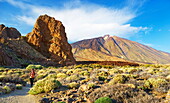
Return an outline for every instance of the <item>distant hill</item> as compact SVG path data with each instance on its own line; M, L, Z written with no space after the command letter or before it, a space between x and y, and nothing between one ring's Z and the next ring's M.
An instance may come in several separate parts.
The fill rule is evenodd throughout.
M79 61L129 61L134 62L151 63L156 63L165 64L170 63L170 54L168 53L157 50L145 45L132 41L122 38L116 36L104 35L106 36L90 39L88 39L76 42L72 44L72 51L76 60Z

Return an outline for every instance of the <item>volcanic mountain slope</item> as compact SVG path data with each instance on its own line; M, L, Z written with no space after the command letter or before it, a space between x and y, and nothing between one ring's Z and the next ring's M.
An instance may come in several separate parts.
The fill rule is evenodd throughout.
M103 37L101 37L79 41L70 45L72 45L72 51L76 60L79 61L128 61L150 63L156 63L165 64L170 63L170 54L160 51L154 49L145 45L143 45L139 43L122 38L115 36L106 35Z

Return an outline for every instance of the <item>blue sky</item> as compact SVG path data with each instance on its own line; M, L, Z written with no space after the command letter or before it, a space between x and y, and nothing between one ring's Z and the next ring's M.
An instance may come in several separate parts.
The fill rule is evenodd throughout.
M107 34L114 35L138 42L152 47L158 50L164 51L170 53L170 10L170 0L0 0L0 24L4 24L9 27L14 27L18 29L24 36L31 31L36 20L39 15L47 14L50 16L54 17L58 20L62 21L66 29L67 36L70 43L80 40L85 39L96 37L103 36Z

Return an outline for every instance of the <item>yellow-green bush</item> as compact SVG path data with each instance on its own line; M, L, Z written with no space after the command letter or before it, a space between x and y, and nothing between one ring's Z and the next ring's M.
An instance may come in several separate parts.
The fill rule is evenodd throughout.
M73 69L69 70L65 73L68 75L74 74L73 73Z
M56 78L55 79L57 78L57 74L55 72L54 74L50 74L45 78L50 78L48 79L52 78Z
M157 78L149 78L149 79L145 81L144 86L146 88L151 89L152 87L155 88L159 88L159 87L164 85L168 83L165 79Z
M148 73L152 74L156 74L156 73L160 72L160 69L156 68L150 68L148 71Z
M18 90L22 89L22 85L20 84L16 84L16 89L20 89Z
M126 82L128 78L124 75L119 74L115 76L114 77L109 83L110 84L123 83L125 83Z
M136 68L131 68L133 67L127 69L128 74L129 73L133 73L138 71L138 69Z
M73 72L74 73L78 73L82 71L82 69L76 68L78 69L74 69Z
M85 79L80 81L81 84L88 82L90 79L91 78L87 78Z
M109 72L109 74L122 73L123 73L123 70L115 69L111 69Z
M81 71L80 74L84 76L89 76L91 74L87 71Z
M10 93L12 91L9 86L5 86L2 88L6 90L6 93Z
M80 83L73 82L69 84L68 83L68 88L72 89L75 88L77 89L80 85L78 84Z
M61 87L62 85L60 82L53 78L44 78L44 79L37 81L33 87L32 87L28 93L34 95L45 92L48 92L54 89Z
M108 76L110 74L108 72L102 71L97 74L99 76Z
M44 67L40 65L35 65L31 64L29 65L25 68L29 70L30 69L42 69Z
M37 72L38 76L40 74L46 74L48 72L46 70L42 69Z
M68 76L64 73L58 73L57 76L57 78L66 78Z
M48 75L46 74L40 74L38 75L37 75L35 79L36 81L44 78Z
M76 81L80 79L81 78L76 75L72 75L66 78L67 81Z
M88 85L88 89L94 88L96 86L95 83L89 83Z

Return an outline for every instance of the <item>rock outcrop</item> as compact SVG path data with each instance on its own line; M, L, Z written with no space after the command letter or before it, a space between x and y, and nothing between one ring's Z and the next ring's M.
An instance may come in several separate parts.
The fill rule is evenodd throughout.
M15 60L13 60L13 57L7 52L8 44L7 39L15 39L20 37L21 36L20 32L16 29L11 27L9 28L4 26L6 25L2 24L0 26L0 66L12 66L14 64Z
M54 18L47 15L41 15L37 20L31 33L27 34L26 39L27 37L27 42L34 48L38 51L44 56L50 60L54 62L58 63L62 65L67 65L76 63L75 62L75 58L74 60L73 55L71 51L71 46L67 41L66 33L65 32L65 28L62 23Z
M14 63L13 62L8 54L6 54L4 50L0 47L0 65L6 66L10 66Z
M0 38L6 38L4 39L11 38L19 38L21 36L20 32L16 29L11 27L9 28L10 27L5 27L5 25L1 24L0 27Z
M39 64L47 66L69 65L74 64L75 64L75 60L71 51L71 46L67 41L67 39L64 26L63 25L60 21L58 21L53 18L46 15L41 15L37 20L33 29L31 33L30 33L25 37L21 37L21 35L17 29L11 27L9 28L4 25L0 25L0 66L20 67L24 67L29 64Z

